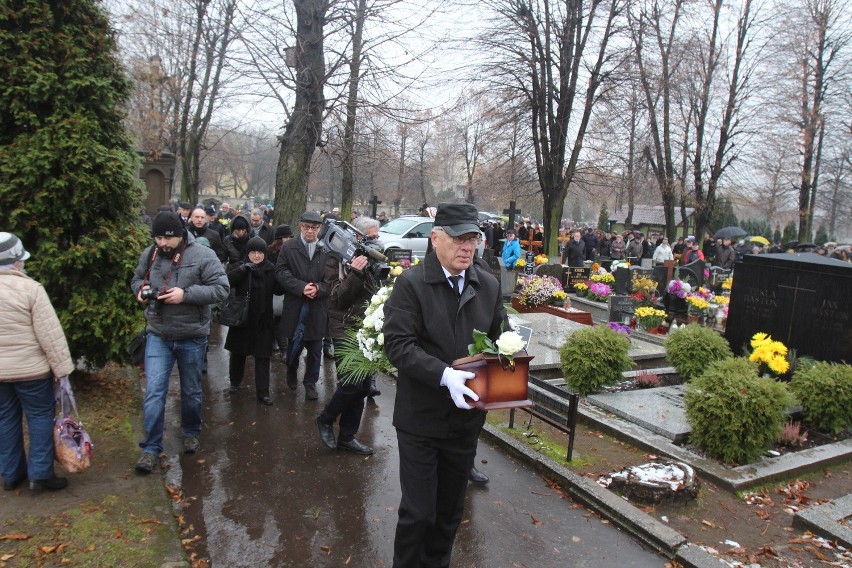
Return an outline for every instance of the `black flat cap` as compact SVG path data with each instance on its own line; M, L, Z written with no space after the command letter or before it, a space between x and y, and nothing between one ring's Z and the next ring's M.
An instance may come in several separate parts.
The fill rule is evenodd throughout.
M323 221L319 213L315 211L306 211L301 215L300 220L301 222L321 224Z
M435 216L435 226L442 227L447 234L451 236L460 236L466 234L480 232L479 225L478 211L474 205L467 203L443 203L438 206Z

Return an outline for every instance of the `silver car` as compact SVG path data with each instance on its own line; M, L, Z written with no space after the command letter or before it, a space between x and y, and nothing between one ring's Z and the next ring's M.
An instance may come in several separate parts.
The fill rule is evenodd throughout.
M413 215L399 217L392 220L379 229L379 239L386 251L393 249L407 249L412 251L412 255L422 260L425 256L429 237L434 224L434 218ZM481 242L477 249L481 257L485 245Z

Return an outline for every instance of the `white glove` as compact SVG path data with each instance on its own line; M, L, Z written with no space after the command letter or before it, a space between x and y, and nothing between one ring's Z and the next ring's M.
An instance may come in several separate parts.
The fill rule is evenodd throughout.
M449 367L444 370L442 377L441 384L449 389L450 395L455 405L461 409L470 409L474 408L466 402L464 397L467 396L475 401L479 400L478 395L465 385L466 381L475 377L475 373L453 369Z

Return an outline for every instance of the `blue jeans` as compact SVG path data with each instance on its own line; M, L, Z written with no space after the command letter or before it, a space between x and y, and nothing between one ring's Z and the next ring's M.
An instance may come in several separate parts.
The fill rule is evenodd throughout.
M55 414L54 390L52 376L48 378L26 381L0 383L0 473L6 483L13 483L27 476L31 480L46 480L54 477L54 460L53 429ZM26 413L29 432L29 457L25 455L24 447L22 413Z
M163 437L165 406L169 383L169 377L177 360L181 390L181 425L184 436L197 437L201 430L201 418L202 396L201 379L203 362L207 344L207 336L182 340L166 340L154 334L148 334L145 356L145 372L147 379L146 391L143 406L143 416L146 439L139 444L143 451L159 455L163 450L162 441Z

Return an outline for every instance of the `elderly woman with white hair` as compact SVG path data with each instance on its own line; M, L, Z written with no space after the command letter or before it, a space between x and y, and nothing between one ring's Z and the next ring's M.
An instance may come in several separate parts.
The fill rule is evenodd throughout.
M55 476L54 465L53 427L55 414L54 381L71 373L74 367L65 336L58 318L43 286L25 274L24 263L30 256L16 235L0 231L0 299L4 308L0 311L0 474L3 478L5 490L15 490L24 479L29 479L29 489L33 492L62 489L67 486L67 479ZM26 413L29 433L29 455L25 455L22 419Z

